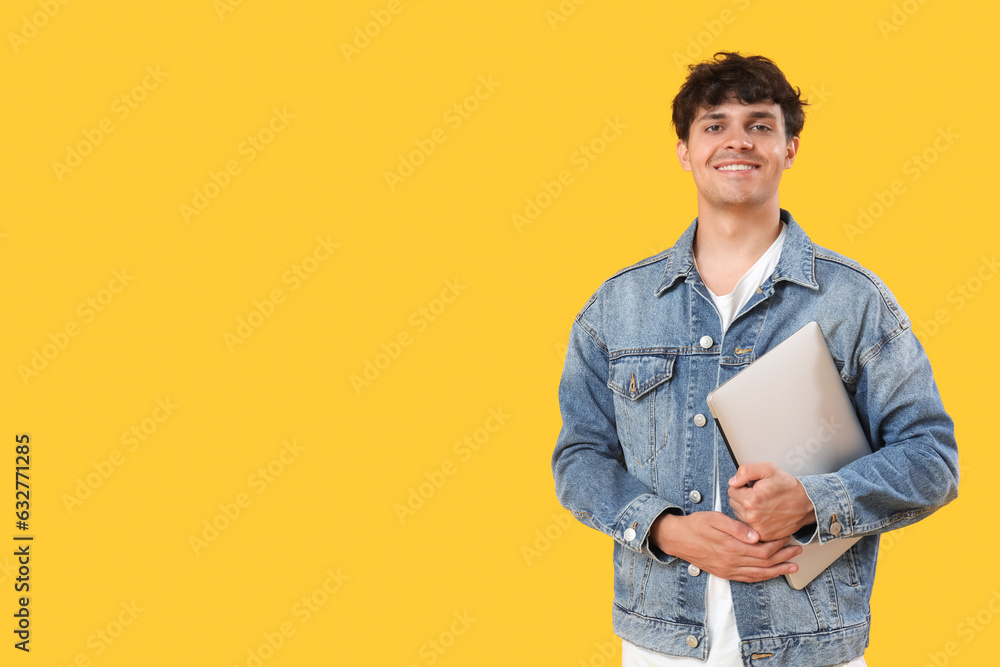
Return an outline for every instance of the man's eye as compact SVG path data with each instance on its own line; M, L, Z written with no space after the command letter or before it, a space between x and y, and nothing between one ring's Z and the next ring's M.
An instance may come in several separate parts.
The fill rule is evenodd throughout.
M706 131L712 132L717 131L722 129L722 125L714 124L716 125L711 125L707 127L706 126Z
M763 124L756 124L758 125L754 125L751 129L766 131L770 131L772 129L768 126Z

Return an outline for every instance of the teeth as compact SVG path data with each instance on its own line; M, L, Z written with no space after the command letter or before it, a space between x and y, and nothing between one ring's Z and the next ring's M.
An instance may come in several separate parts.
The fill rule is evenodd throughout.
M747 170L751 170L757 167L753 165L737 164L718 167L717 170L730 171Z

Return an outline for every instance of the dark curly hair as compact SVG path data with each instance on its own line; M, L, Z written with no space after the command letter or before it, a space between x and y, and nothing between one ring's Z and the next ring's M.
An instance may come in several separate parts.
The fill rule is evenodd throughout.
M704 107L712 108L722 104L732 95L745 104L752 104L769 100L779 105L782 110L787 141L800 134L804 124L804 107L809 104L801 95L800 89L791 86L781 71L770 59L758 55L744 56L736 52L722 52L715 53L713 59L690 65L688 77L673 101L672 108L672 121L680 140L687 142L692 123L699 108Z

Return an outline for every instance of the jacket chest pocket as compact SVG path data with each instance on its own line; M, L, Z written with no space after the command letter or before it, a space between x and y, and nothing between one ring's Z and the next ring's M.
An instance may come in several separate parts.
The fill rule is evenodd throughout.
M652 459L657 451L666 444L669 401L666 389L673 374L675 355L653 354L626 354L610 359L608 387L614 394L618 434L624 450L629 468L646 466Z

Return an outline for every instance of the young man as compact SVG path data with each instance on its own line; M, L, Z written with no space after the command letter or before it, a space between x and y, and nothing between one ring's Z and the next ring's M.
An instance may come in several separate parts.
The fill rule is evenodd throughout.
M713 60L695 66L672 104L679 160L697 184L698 216L672 248L615 274L598 289L574 320L559 394L563 423L552 462L559 501L582 522L614 538L614 630L623 640L624 666L864 666L879 534L919 521L957 496L958 462L952 422L942 406L927 358L905 314L880 279L853 261L813 243L788 212L779 208L778 188L782 172L793 165L804 120L804 102L770 59L718 52ZM706 395L811 320L818 322L874 452L835 473L796 478L767 463L736 469L710 417ZM785 546L792 534L801 541L863 538L803 590L792 589L782 575L795 571L799 546Z

